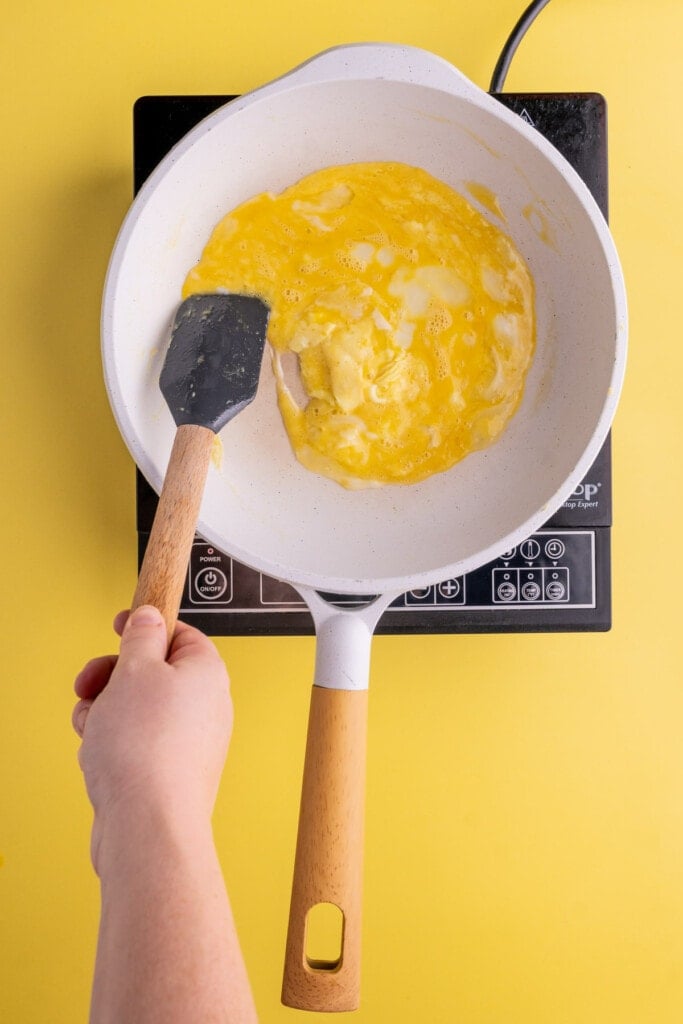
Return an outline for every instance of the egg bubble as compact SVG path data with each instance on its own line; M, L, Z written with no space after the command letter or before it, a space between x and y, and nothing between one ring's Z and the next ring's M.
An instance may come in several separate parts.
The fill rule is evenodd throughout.
M384 232L375 232L365 235L365 240L375 245L380 249L390 244L390 239L388 234Z
M442 380L448 379L451 375L451 367L447 352L443 348L438 347L435 352L435 356L436 372L439 379Z
M335 256L339 264L351 271L357 273L363 272L367 266L367 261L361 259L357 257L351 252L347 250L337 250Z
M452 315L448 309L444 307L430 309L426 327L428 333L436 335L444 333L452 326L453 320Z

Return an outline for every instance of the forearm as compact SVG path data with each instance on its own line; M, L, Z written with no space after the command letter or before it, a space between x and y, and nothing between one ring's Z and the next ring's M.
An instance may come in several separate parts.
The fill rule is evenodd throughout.
M101 841L98 859L102 898L102 908L91 1012L91 1024L234 1024L256 1024L255 1010L209 823L175 813L171 815L143 810L109 823Z

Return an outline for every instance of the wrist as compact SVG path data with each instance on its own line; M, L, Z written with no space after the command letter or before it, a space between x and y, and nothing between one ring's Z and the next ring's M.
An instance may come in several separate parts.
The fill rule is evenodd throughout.
M148 866L153 867L170 858L184 859L185 855L196 858L205 849L213 854L214 848L211 822L208 815L180 799L160 801L152 800L122 800L103 813L96 813L92 833L92 858L95 871L103 882L106 878L145 872Z

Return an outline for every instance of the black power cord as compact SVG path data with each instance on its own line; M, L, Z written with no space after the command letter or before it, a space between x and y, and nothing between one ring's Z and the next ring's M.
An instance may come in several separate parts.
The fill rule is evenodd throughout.
M533 0L525 10L514 27L504 46L494 69L489 88L489 93L498 93L502 91L505 79L513 57L522 39L537 16L551 0Z

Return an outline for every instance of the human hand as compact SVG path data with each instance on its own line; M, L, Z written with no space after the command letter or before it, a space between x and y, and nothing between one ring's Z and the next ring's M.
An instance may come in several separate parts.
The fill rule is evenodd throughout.
M158 610L145 605L130 616L123 612L115 619L115 628L121 637L120 653L90 660L76 677L74 687L79 700L73 712L73 726L83 740L78 756L95 814L91 857L99 875L101 847L108 828L116 828L132 815L154 810L206 821L210 820L231 735L232 709L227 671L213 643L197 629L179 622L168 657L165 625Z

